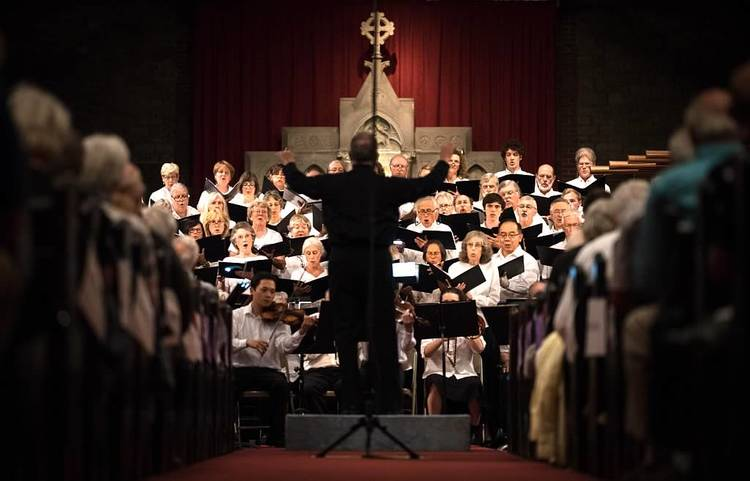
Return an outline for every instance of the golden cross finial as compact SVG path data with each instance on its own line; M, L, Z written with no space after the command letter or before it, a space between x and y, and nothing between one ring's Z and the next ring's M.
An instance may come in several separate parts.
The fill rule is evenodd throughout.
M360 30L362 35L368 39L371 45L375 45L375 58L382 58L380 52L380 46L384 44L385 40L394 34L395 28L395 24L387 19L382 12L372 12L369 18L365 21L361 22Z

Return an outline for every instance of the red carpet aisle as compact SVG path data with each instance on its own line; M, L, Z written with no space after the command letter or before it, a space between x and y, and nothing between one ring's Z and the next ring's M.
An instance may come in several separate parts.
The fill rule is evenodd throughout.
M350 481L354 480L373 481L408 481L423 480L520 481L527 480L572 481L589 481L595 479L573 471L553 467L543 463L533 462L502 452L475 447L469 452L429 453L417 461L410 461L393 453L387 453L388 459L361 459L359 452L337 452L324 459L313 458L311 453L290 452L277 448L258 448L254 449L244 449L151 479L151 481L238 481L245 480L286 481L297 479L308 481Z

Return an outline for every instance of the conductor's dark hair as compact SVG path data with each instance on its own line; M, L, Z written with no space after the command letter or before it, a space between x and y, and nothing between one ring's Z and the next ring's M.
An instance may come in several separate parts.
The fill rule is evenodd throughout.
M361 132L353 136L350 147L350 158L354 163L365 164L372 164L376 161L378 156L377 147L377 143L374 135L367 132Z
M251 287L253 290L256 289L262 280L273 280L275 287L277 283L277 277L271 273L265 272L259 272L255 273L251 281Z

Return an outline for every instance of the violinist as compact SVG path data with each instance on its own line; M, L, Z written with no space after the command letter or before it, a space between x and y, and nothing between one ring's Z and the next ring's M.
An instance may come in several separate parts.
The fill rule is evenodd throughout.
M297 348L315 320L308 316L303 316L299 329L292 335L290 326L281 319L286 310L277 310L273 302L276 291L276 277L268 273L256 273L251 282L252 300L250 304L233 311L232 361L234 369L235 389L238 394L245 390L256 389L269 391L271 399L271 424L269 444L280 447L284 446L285 416L287 410L288 390L287 380L282 371L281 359L283 355L290 353Z

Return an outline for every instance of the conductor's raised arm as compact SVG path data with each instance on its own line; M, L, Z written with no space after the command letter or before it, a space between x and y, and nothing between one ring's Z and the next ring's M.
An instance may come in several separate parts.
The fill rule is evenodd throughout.
M276 153L283 166L283 171L288 184L295 193L303 194L316 199L321 198L320 177L307 177L297 169L293 152L285 148L284 150Z
M396 182L396 192L393 193L400 203L411 201L420 197L433 194L439 189L447 174L449 169L448 162L455 149L454 144L448 143L441 147L440 160L428 175L424 177L415 179L392 179Z

